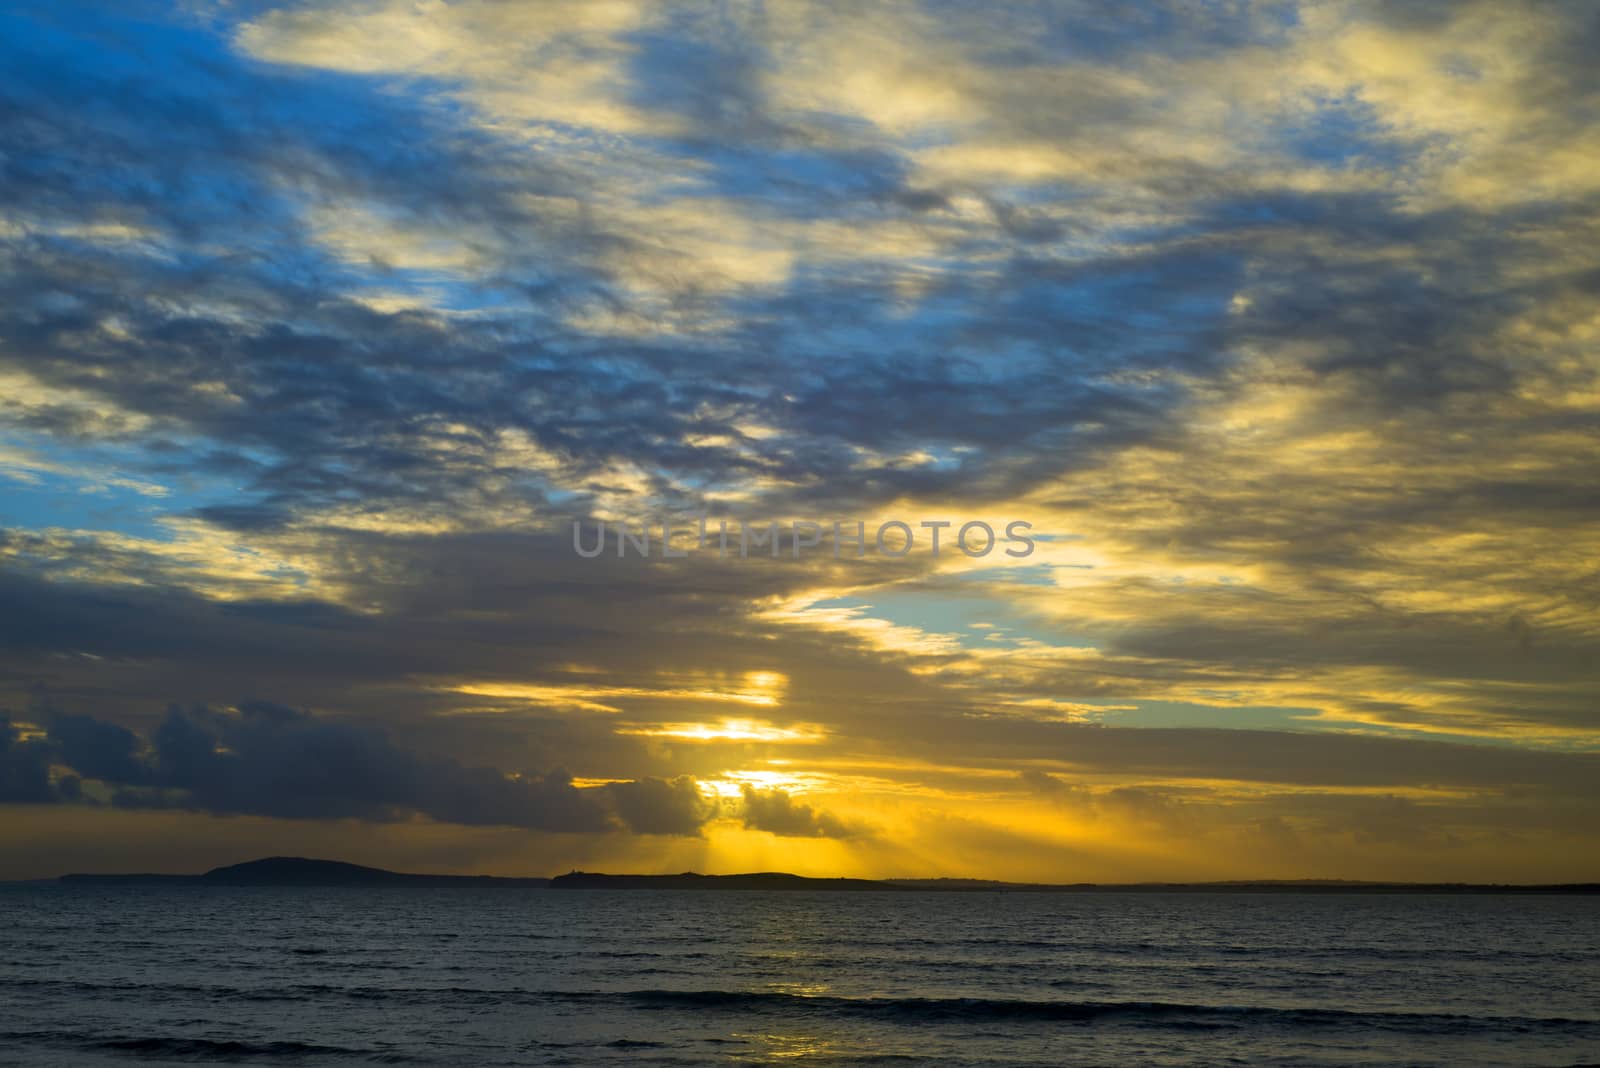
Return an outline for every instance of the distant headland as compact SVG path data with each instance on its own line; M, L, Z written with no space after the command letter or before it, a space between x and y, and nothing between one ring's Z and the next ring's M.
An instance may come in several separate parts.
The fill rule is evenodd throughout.
M291 857L271 857L218 868L196 875L136 874L70 874L59 877L61 883L115 885L287 886L317 887L343 886L545 888L550 880L541 878L447 875L396 872L337 861Z
M677 874L610 874L574 871L553 878L405 873L337 861L292 857L271 857L213 869L202 874L67 874L56 882L75 885L160 885L210 887L270 886L275 887L409 887L603 890L913 892L917 891L984 892L1305 893L1399 894L1600 894L1600 883L1558 884L1492 884L1369 882L1337 880L1256 880L1180 883L1020 883L971 878L899 879L820 878L775 872L711 875L689 872Z

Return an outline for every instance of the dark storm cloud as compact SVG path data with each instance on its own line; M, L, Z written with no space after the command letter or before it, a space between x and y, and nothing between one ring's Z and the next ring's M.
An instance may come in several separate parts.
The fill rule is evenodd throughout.
M181 808L223 815L251 814L288 819L361 819L388 822L418 814L463 826L508 826L545 831L591 833L625 830L644 835L696 835L719 811L690 775L612 782L599 789L577 789L566 772L512 773L427 755L396 745L381 729L362 723L318 718L285 706L250 701L231 711L172 708L145 740L122 726L90 717L45 710L49 738L19 742L8 720L0 719L0 799L17 803L78 799L78 776L104 784L114 805L125 808ZM78 773L59 787L50 783L50 764L59 763ZM772 825L774 833L817 833Z
M597 832L613 826L605 810L575 788L563 772L510 776L491 768L466 766L446 758L428 757L396 747L381 730L361 724L322 720L279 706L253 702L232 713L173 709L153 731L138 761L131 759L129 732L77 716L59 717L50 730L61 760L116 789L113 802L123 807L181 807L221 814L252 814L294 819L350 817L386 821L418 813L443 821L469 825L506 825L545 830Z
M607 784L604 788L622 822L635 834L698 835L703 824L715 813L715 807L705 799L694 779L686 775L669 780L649 779Z
M0 715L0 801L12 803L35 803L56 801L60 796L50 777L50 748L36 739L23 741L7 715Z
M787 792L779 788L766 789L745 785L742 789L742 818L745 827L790 837L813 837L848 838L860 833L836 817L806 802L797 800Z
M143 743L135 733L117 724L97 720L92 717L57 712L50 716L48 722L48 738L61 762L85 777L128 786L141 786L152 780L153 774L143 758Z

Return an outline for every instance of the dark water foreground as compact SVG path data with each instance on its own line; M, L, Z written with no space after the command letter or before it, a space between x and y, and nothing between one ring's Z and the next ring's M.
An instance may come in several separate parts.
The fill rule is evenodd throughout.
M358 888L43 886L0 888L0 1064L59 1065L182 1063L337 1064L693 1064L712 1063L1478 1065L1600 1065L1600 899L1589 897L1305 894L739 893Z

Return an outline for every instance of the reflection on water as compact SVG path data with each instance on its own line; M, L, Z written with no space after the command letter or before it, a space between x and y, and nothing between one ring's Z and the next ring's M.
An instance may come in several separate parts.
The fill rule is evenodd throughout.
M762 1033L743 1035L735 1033L735 1037L748 1038L755 1054L764 1059L797 1059L813 1057L838 1052L836 1044L811 1034L792 1033L788 1034Z
M798 997L813 996L819 996L828 993L829 988L825 983L807 982L775 982L768 984L767 989L771 992L779 994L786 994ZM795 960L800 959L796 953Z

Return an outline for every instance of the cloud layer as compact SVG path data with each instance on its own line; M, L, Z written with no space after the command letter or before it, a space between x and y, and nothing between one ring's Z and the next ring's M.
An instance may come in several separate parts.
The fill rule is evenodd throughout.
M758 865L915 876L973 866L1048 878L1263 873L1589 877L1600 653L1600 358L1596 10L1587 3L1039 3L975 12L944 2L698 4L318 1L300 4L12 5L0 23L0 447L0 797L126 820L229 818L519 830L472 864ZM747 520L1026 519L1043 538L1028 559L578 559L569 522L707 514Z

